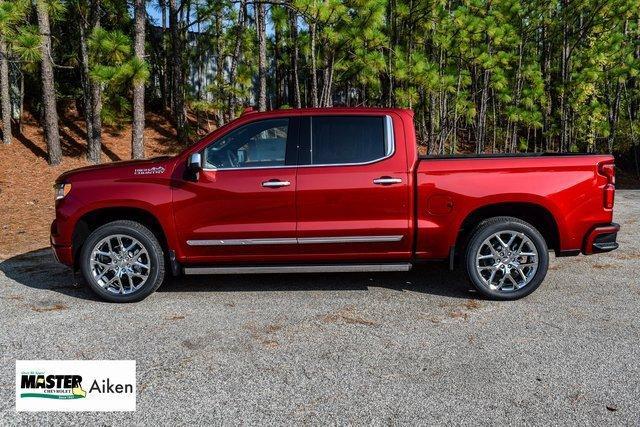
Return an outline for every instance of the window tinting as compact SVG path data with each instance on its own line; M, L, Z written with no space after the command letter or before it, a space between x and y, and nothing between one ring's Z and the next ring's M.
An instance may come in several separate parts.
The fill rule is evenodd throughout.
M385 157L385 142L384 117L342 116L311 117L311 164L330 164L363 163L379 159Z
M208 146L204 151L205 168L243 168L277 166L284 166L289 125L288 119L274 119L250 123L235 130Z

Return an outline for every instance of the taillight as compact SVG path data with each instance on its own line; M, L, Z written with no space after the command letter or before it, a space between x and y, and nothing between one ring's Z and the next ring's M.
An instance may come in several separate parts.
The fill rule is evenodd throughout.
M604 207L608 209L612 209L614 205L615 187L615 168L613 163L608 163L604 164L599 164L599 173L607 178L607 183L604 188L604 198L603 203Z
M614 205L615 186L611 184L607 184L604 189L604 207L608 209L612 209Z
M600 174L608 178L608 183L611 184L615 185L615 167L613 163L609 163L605 164L600 164L599 166L599 170Z

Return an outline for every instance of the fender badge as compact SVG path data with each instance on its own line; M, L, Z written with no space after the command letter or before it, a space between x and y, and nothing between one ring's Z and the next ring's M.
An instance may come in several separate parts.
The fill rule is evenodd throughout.
M143 168L134 170L134 174L139 175L157 174L161 174L165 172L165 168L160 166L160 167Z

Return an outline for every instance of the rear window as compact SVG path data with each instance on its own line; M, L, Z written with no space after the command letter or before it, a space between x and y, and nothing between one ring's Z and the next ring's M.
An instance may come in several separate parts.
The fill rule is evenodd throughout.
M311 164L320 165L355 163L365 163L383 158L387 153L385 139L384 117L348 116L321 116L319 117L311 117Z

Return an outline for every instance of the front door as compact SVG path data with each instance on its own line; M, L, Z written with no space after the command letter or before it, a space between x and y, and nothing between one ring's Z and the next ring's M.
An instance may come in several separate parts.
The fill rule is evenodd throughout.
M174 190L174 208L175 222L183 252L189 263L252 263L275 262L292 257L297 252L295 199L297 147L297 118L277 118L256 121L243 125L207 146L202 152L203 168L196 182L185 181L180 187Z
M322 115L303 117L300 129L300 159L297 178L298 241L300 248L301 257L315 261L351 261L408 260L411 256L413 238L409 235L411 198L406 152L402 149L396 149L395 141L405 137L401 131L394 132L393 120L401 121L399 117L381 114L372 116L352 115ZM401 123L397 123L395 129L403 129Z

